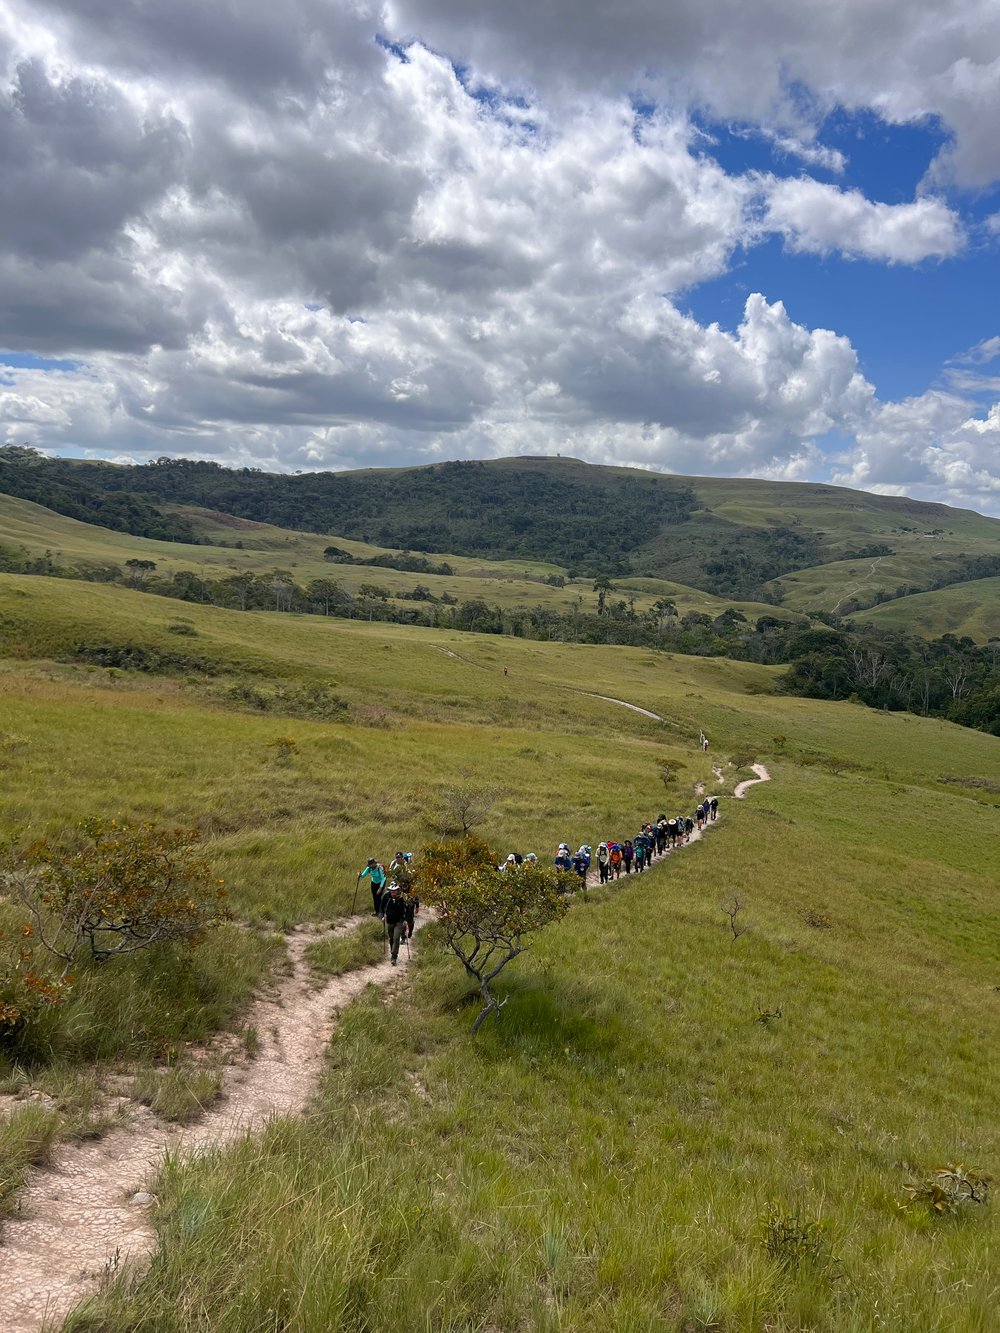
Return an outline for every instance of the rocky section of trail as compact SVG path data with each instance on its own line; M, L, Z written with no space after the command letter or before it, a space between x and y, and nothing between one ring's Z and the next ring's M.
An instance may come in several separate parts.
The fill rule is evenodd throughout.
M385 986L408 966L402 953L398 970L387 961L335 977L316 990L304 955L310 942L346 933L361 923L358 919L330 932L299 930L288 937L288 971L270 992L255 1000L244 1020L258 1035L254 1059L228 1063L223 1072L223 1098L196 1123L183 1127L167 1125L144 1107L134 1107L130 1127L114 1131L98 1141L59 1147L49 1167L33 1170L19 1199L19 1213L5 1224L0 1252L0 1326L4 1333L32 1333L61 1321L85 1297L97 1289L110 1264L144 1265L157 1244L147 1207L155 1199L144 1192L167 1154L190 1153L228 1143L240 1135L258 1132L270 1117L301 1113L316 1084L338 1011L371 984ZM233 1044L229 1034L219 1040Z

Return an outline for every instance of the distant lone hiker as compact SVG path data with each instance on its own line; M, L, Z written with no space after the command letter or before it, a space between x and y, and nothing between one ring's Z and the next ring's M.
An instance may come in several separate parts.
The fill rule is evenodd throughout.
M358 884L363 877L370 877L371 889L373 901L373 914L377 916L380 912L380 903L386 879L386 872L384 867L373 858L369 858L367 864L359 873L357 879Z
M383 903L381 915L385 923L387 936L389 942L392 966L396 966L400 944L407 930L408 906L402 895L398 884L391 882L383 896Z
M700 735L700 744L702 752L707 752L709 747L708 737L702 732Z

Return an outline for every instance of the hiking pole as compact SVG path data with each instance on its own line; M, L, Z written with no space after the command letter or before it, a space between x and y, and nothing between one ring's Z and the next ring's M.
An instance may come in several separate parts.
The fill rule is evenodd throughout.
M360 882L360 872L356 881L356 887L352 905L351 915L353 916L356 908L356 903Z
M383 917L383 960L385 959L387 950L387 923Z
M404 939L406 946L407 955L408 963L410 960L410 944L408 935L404 935Z

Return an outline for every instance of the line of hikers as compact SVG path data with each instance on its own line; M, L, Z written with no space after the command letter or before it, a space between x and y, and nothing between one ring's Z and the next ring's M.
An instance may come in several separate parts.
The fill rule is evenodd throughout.
M655 824L647 821L634 837L623 841L609 840L598 845L597 862L601 885L623 874L642 873L656 856L689 841L692 833L718 817L718 798L712 795L699 803L692 816L659 816ZM585 887L593 856L591 845L585 844L574 854L567 843L560 843L554 859L555 868L577 874ZM524 856L512 852L499 870L511 871L524 862L537 862L538 858L534 852Z
M633 838L599 843L596 857L601 885L623 874L642 873L654 858L689 841L693 833L718 817L718 797L712 796L700 801L692 816L660 814L655 823L645 822ZM370 881L374 915L384 921L393 966L397 965L400 944L412 936L420 902L413 890L412 853L399 851L388 867L371 857L357 876L357 887L365 877ZM567 843L560 843L554 859L555 868L576 873L584 888L592 861L592 847L585 843L573 854ZM539 858L533 851L523 856L513 851L499 867L500 872L516 871L523 863L537 863Z
M369 878L373 902L373 914L384 922L386 937L389 946L392 966L397 966L400 944L412 937L416 915L421 905L413 890L413 874L410 868L413 853L398 851L388 869L375 858L369 858L366 865L358 874L357 885L365 878Z

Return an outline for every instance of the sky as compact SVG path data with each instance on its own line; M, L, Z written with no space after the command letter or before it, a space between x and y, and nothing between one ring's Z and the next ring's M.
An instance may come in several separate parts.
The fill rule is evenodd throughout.
M678 473L822 481L1000 513L1000 8L995 0L538 0L194 0L0 0L0 437L57 454L141 461L169 454L285 471L406 465L520 454L556 454Z

